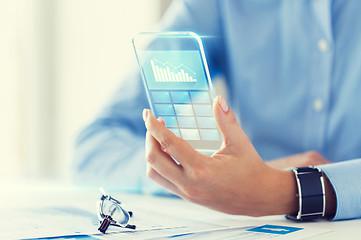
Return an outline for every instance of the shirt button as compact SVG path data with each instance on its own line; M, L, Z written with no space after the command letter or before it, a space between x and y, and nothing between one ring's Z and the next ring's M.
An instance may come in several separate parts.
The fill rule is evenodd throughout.
M328 49L328 44L326 40L322 39L321 38L318 42L318 47L321 52L326 52Z
M313 107L314 111L319 112L321 112L323 109L323 101L320 99L315 99L313 102Z

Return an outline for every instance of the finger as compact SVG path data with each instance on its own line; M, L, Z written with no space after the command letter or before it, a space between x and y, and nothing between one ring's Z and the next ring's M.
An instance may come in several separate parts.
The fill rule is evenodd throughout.
M172 156L180 163L184 166L191 166L193 160L198 158L196 157L201 154L194 149L184 140L178 137L174 134L154 117L148 108L143 111L143 119L145 119L145 125L148 131L167 152Z
M164 120L164 118L163 120L160 116L157 120L160 122L165 126L166 126L166 124ZM166 152L166 150L165 149L161 147L162 151Z
M154 181L166 189L175 194L179 196L183 195L182 194L178 187L174 184L162 176L149 164L147 164L147 176Z
M168 180L176 185L181 183L181 181L184 177L183 176L183 171L182 166L176 164L172 158L166 153L162 150L160 145L152 135L148 131L146 135L146 159L149 164L161 175Z
M165 126L166 126L165 122L163 118L159 117L157 120Z
M147 167L147 173L148 177L154 181L161 186L178 196L188 201L192 202L196 202L194 199L188 196L183 192L175 185L163 177L153 169L151 165L148 164ZM204 205L206 204L198 200L198 204L204 204Z
M218 127L222 133L225 146L229 147L234 146L238 147L244 137L248 140L248 138L243 131L238 122L235 116L228 106L226 102L223 97L217 96L214 101L213 106L213 111L216 122Z

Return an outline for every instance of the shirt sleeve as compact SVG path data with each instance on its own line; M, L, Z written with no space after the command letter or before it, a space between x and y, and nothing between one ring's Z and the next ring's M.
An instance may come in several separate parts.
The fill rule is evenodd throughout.
M361 218L361 176L360 178L361 170L361 159L352 160L324 165L318 166L328 178L334 189L336 197L336 212L333 220L337 220L357 218Z
M109 189L142 193L147 192L155 194L167 194L165 190L146 177L145 144L144 142L146 130L141 116L143 108L149 108L144 88L140 77L135 58L134 59L134 67L126 79L123 79L121 86L117 89L110 101L92 123L80 132L76 140L73 163L71 167L73 179L77 184L93 186L103 186ZM174 2L159 25L162 30L181 30L194 31L200 34L215 35L219 33L219 27L217 23L217 12L216 1L193 1L174 1ZM210 61L218 48L214 46L215 42L220 40L217 38L211 38L212 40L204 44L208 50ZM197 14L200 8L202 10L202 14ZM206 10L210 14L204 14Z

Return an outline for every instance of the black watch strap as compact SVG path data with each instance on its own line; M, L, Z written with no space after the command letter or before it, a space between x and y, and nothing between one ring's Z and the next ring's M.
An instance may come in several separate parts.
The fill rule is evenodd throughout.
M295 174L298 190L299 210L296 216L289 215L285 216L290 219L302 221L306 221L311 220L318 218L324 217L325 211L325 194L324 181L321 170L316 167L303 167L292 170Z

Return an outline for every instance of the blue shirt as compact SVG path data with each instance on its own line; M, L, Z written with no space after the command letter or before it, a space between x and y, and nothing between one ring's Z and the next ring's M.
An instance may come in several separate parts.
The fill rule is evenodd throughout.
M161 30L190 30L204 36L212 36L203 39L212 77L222 74L226 80L232 109L239 114L240 123L262 158L267 160L315 149L332 162L340 162L321 166L333 186L337 197L337 207L335 219L361 218L361 158L361 134L361 1L301 0L297 1L279 0L246 0L240 1L191 0L187 1L175 1L160 24ZM82 131L77 140L74 167L78 181L111 186L127 190L157 193L163 190L145 177L144 143L145 129L141 116L142 109L148 107L147 99L136 66L111 100L93 123Z

